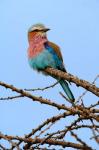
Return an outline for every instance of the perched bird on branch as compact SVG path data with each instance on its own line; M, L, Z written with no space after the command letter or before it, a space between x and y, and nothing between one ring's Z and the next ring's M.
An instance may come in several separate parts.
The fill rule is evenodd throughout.
M46 34L50 29L45 27L43 24L38 24L40 23L33 25L29 28L28 33L29 48L28 49L28 58L30 66L34 69L38 71L44 71L45 68L50 67L61 70L62 71L66 72L66 70L64 66L63 61L62 55L60 49L57 45L52 42L49 41ZM73 103L75 99L71 91L67 82L68 81L66 81L62 79L59 80L58 78L54 77L55 78L58 80L64 91L68 97L69 101L72 103Z

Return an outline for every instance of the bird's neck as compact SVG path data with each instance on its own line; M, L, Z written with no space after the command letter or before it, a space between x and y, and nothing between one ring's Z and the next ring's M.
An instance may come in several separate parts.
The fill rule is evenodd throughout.
M36 34L38 33L32 32L28 34L29 45L28 52L28 57L31 58L35 57L36 56L41 52L42 52L45 47L44 48L44 43L46 43L48 41L46 35Z

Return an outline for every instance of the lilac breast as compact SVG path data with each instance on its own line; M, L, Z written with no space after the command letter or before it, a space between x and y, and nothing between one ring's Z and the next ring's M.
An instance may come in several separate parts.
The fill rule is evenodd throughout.
M44 44L47 40L47 38L45 37L40 36L42 35L36 35L36 36L29 40L29 44L28 53L28 57L30 58L34 58L35 57L44 50L45 46L44 48Z

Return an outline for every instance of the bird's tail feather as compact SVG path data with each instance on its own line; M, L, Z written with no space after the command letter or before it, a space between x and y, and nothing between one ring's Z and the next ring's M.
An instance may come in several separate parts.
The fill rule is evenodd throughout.
M71 91L67 82L66 81L61 79L59 82L63 89L66 94L67 95L70 102L73 103L75 99L72 92Z

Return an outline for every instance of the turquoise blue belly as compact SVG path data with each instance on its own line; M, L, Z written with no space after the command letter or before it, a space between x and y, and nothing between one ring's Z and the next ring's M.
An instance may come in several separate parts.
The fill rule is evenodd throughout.
M47 67L51 67L56 68L56 64L51 53L48 52L50 51L44 50L42 52L35 57L30 59L29 58L29 63L32 68L37 70L41 69L45 69Z

